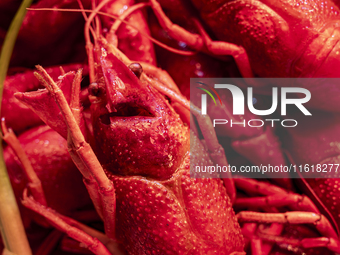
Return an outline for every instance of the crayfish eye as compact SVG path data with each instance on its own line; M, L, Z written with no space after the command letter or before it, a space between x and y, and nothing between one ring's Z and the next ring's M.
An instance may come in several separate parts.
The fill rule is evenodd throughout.
M142 66L138 63L132 63L129 65L129 69L138 77L136 78L140 78L141 74L142 74L143 70Z
M88 90L90 95L96 97L100 97L103 93L103 91L104 93L103 88L102 88L98 85L99 84L94 82L90 84Z

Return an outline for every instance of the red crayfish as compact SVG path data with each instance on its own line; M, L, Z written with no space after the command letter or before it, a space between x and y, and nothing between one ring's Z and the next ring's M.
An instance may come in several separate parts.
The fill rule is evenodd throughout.
M180 10L185 19L189 16L193 17L195 27L189 26L187 30L172 22L163 11L157 1L151 1L153 9L160 24L168 34L175 39L184 42L184 46L207 53L216 57L224 55L233 55L242 76L250 77L254 74L264 77L337 77L336 65L339 58L337 49L338 37L337 33L339 9L333 2L295 1L287 3L283 1L210 1L206 3L202 1L192 1L203 21L192 13L192 7L186 8L190 3L181 4L181 1L176 1L181 6ZM308 121L298 128L288 130L288 134L282 136L289 140L283 144L291 154L291 159L300 164L339 163L338 154L337 114L319 112L315 111L315 115L322 117L322 122L318 124ZM249 159L252 163L257 164L264 162L276 162L277 166L284 162L281 151L281 146L273 136L271 129L267 127L263 130L237 128L232 130L225 129L215 130L232 138L231 146L238 152ZM336 196L338 192L338 180L325 178L316 180L310 179L306 180L312 188L304 183L300 188L307 186L304 190L311 195L329 219L336 218L332 221L334 226L338 225L337 201ZM325 80L325 84L314 84L308 88L313 96L309 106L318 109L330 111L339 111L337 96L338 86L335 82ZM205 59L187 59L195 72L190 73L191 77L204 77L206 68ZM334 247L338 246L338 235L333 235L336 241L328 239L309 245ZM223 111L230 117L230 109L217 107L211 102L211 117L220 116L219 112ZM272 237L271 241L306 247L302 242L290 241ZM173 68L171 73L178 84L185 84L188 88L189 81L184 81ZM223 41L212 41L203 27L208 27L208 31L213 32L213 36ZM160 1L170 15L173 10L173 5ZM258 207L259 200L253 203L247 200L248 205ZM221 95L225 97L224 104L228 106L229 95ZM257 92L261 94L265 88L258 88ZM276 205L281 204L281 200L277 198ZM260 149L267 147L266 154ZM273 154L267 154L275 148ZM252 247L254 251L261 248ZM177 58L171 58L173 63ZM272 202L266 201L267 206ZM182 65L179 60L177 65ZM165 62L164 67L169 65ZM182 15L177 13L176 17Z
M93 48L87 36L90 80L89 94L93 133L80 128L83 118L79 101L81 70L75 75L69 105L65 97L62 86L66 81L67 73L60 79L60 88L42 67L38 67L39 73L35 75L48 90L15 95L28 105L52 127L68 140L68 147L71 157L83 175L85 184L96 209L104 222L106 238L123 244L125 250L133 255L147 252L166 253L195 253L210 252L242 254L243 240L223 184L219 179L191 179L189 173L189 130L168 102L152 85L166 90L170 90L144 74L139 64L132 64L129 69L118 57L128 61L113 45L108 44L100 34L93 34L96 43ZM44 216L50 224L67 233L73 238L87 245L89 249L97 254L112 254L116 249L89 236L95 232L82 227L69 218L45 209L46 202L37 195L37 190L29 185L31 196L24 192L23 205ZM63 115L65 123L61 123L57 113L53 112L54 106L46 100L46 93L50 94L56 101ZM206 161L210 160L197 138L197 161ZM208 215L203 211L202 217L206 218L202 226L201 217L196 217L197 207L206 208L211 211ZM14 144L7 138L12 134L4 129L5 140L15 149ZM93 15L91 14L86 23L88 33ZM86 141L96 141L90 146ZM77 230L73 229L75 224L81 228ZM136 220L140 224L130 224ZM224 212L220 213L220 207Z

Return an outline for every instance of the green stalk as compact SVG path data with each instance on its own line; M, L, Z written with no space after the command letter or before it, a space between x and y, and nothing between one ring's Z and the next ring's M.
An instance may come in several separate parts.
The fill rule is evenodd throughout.
M7 250L17 255L30 255L32 254L25 232L18 207L5 165L3 155L2 144L2 140L0 137L0 227L1 235ZM8 30L0 55L0 113L1 111L1 106L4 83L9 65L10 60L17 36L26 13L26 9L31 5L32 0L23 0L23 1L16 14Z

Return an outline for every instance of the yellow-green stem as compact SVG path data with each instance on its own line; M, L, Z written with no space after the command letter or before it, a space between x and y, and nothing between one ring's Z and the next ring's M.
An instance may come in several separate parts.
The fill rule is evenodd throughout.
M11 252L18 255L30 255L32 254L25 232L20 215L20 214L6 168L3 157L2 146L2 142L0 139L0 230L6 249ZM21 25L26 13L26 9L31 5L32 0L23 0L23 1L16 14L8 30L0 55L0 113L1 111L1 105L4 83L15 42Z

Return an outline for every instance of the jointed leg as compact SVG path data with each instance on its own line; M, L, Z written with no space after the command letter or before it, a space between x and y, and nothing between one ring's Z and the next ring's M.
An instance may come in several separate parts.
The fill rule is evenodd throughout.
M67 140L68 150L71 157L73 161L84 177L84 183L89 193L90 197L92 201L97 201L94 204L95 208L100 216L103 218L102 211L103 213L102 200L98 191L98 185L92 174L88 174L91 172L88 168L83 162L79 156L76 148L73 142L72 137L72 133L68 129ZM76 122L79 125L81 117L81 108L79 95L80 93L80 86L82 75L82 71L78 70L74 79L72 86L72 92L70 102L70 108Z
M240 207L259 207L257 208L266 207L283 207L287 206L294 210L300 210L312 212L319 213L319 211L315 205L311 201L307 196L291 193L281 194L261 197L241 198L237 198L234 205Z
M262 251L263 249L263 247L262 240L258 238L252 238L250 241L252 255L263 255Z
M72 152L70 153L73 160L84 176L85 182L91 196L98 212L103 218L105 225L105 232L110 238L115 239L115 190L113 184L106 175L100 163L94 153L91 147L85 140L79 126L79 118L76 119L71 108L68 104L62 92L47 73L41 66L37 66L37 68L42 74L35 73L37 77L48 90L56 101L62 113L68 128L69 148ZM77 109L79 103L72 102L80 99L77 95L72 95L71 105L73 109ZM75 81L73 85L79 88L72 88L75 93L80 90L80 82Z
M245 211L237 214L237 217L240 222L245 222L246 227L250 223L272 223L271 228L261 229L265 226L260 224L256 231L251 231L247 228L243 230L244 236L250 239L257 237L267 242L262 244L262 250L271 251L271 243L278 243L284 245L291 245L297 247L307 248L318 247L326 247L335 252L339 252L340 248L340 243L338 240L337 234L333 227L326 217L320 214L317 208L308 197L290 192L271 184L250 179L237 179L236 177L235 182L236 187L252 195L265 195L262 197L240 198L236 199L235 204L236 207L249 207L262 208L276 213L266 213ZM313 224L322 237L318 238L306 238L299 240L281 237L282 227L286 224ZM282 213L278 213L276 207L288 207L294 210L305 210L303 211L295 211Z
M307 196L296 194L297 193L288 192L285 190L272 184L264 182L259 182L256 180L244 178L236 178L234 179L236 187L254 196L263 195L262 197L240 198L236 199L235 206L242 207L282 207L286 206L294 210L306 211L310 212L319 213L319 211L315 205Z
M31 193L36 200L41 204L47 206L45 195L42 187L41 182L34 170L28 158L19 141L11 128L7 129L4 117L1 120L1 125L3 133L3 140L11 147L21 163L23 168L23 171L27 179L28 183L27 185Z
M236 215L240 222L274 223L287 224L311 224L315 225L318 231L321 235L327 237L311 238L304 238L300 240L278 236L274 233L265 233L261 232L256 233L256 236L261 239L269 242L286 244L304 248L325 247L333 251L338 253L340 250L340 243L336 233L332 227L329 221L322 215L309 212L297 212L275 213L242 212L241 212Z
M198 34L191 33L183 28L173 23L166 15L163 11L159 3L155 0L150 0L151 6L162 28L166 30L169 35L173 38L178 41L182 41L190 47L196 50L201 51L203 51L202 50L204 46L204 42L201 36Z
M202 26L197 20L194 20L199 30L203 40L204 41L209 53L211 53L214 55L229 55L233 56L238 67L241 73L244 78L250 78L254 77L249 61L248 55L243 47L230 43L222 41L212 41L211 39Z
M299 212L293 211L295 212L275 213L270 213L248 212L241 212L237 214L237 217L240 222L249 222L272 223L278 223L287 224L285 223L294 224L314 224L317 229L321 235L336 239L337 235L330 222L323 215L310 212Z
M237 188L245 192L250 195L270 195L283 194L287 194L286 190L282 188L272 184L264 182L260 182L254 179L245 178L239 177L241 178L235 178L234 181ZM234 176L237 177L239 176Z
M324 247L336 253L340 253L340 244L337 238L317 237L319 238L305 238L301 240L297 239L281 237L282 236L277 236L261 234L258 234L259 238L266 241L278 244L282 244L289 245L296 247L307 248L315 248Z
M86 245L86 247L94 253L100 255L111 255L107 248L96 238L94 238L83 231L74 227L70 225L55 212L38 203L31 197L27 197L26 190L24 193L23 202L22 200L23 205L41 215L45 217L49 222L52 225L56 228L65 233L74 239Z
M245 245L246 243L245 249L250 243L251 254L253 255L257 255L260 250L260 254L262 255L266 255L270 254L271 251L273 246L273 243L269 242L262 242L262 240L263 239L259 238L258 232L265 233L268 235L273 235L277 236L281 235L282 232L284 228L284 225L279 223L272 223L269 227L262 224L252 223L244 223L242 227L242 233L245 239ZM279 211L275 208L273 208L269 211L277 212Z
M264 230L261 230L265 227L264 226L263 224L259 225L257 232L258 233L261 231L265 232L271 235L275 235L277 236L281 235L284 229L284 224L274 223L272 223L269 227ZM265 240L260 239L263 241L262 244L262 255L269 255L273 247L273 243L267 242L265 242Z
M150 0L151 5L154 12L162 28L166 30L170 36L176 40L185 42L188 46L196 50L201 51L215 55L229 55L233 56L240 71L243 77L254 77L252 72L247 54L243 47L230 43L222 41L212 41L207 34L200 23L196 20L194 20L200 33L201 34L194 34L189 32L183 28L175 24L166 16L161 7L159 3L155 0Z
M59 217L71 226L76 228L84 232L92 237L96 238L112 253L116 255L118 255L122 253L118 247L118 243L110 238L106 235L75 220L71 218L61 215L59 215Z

